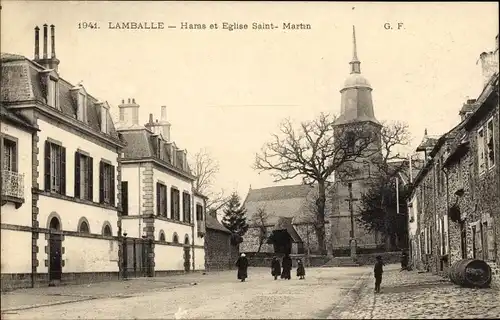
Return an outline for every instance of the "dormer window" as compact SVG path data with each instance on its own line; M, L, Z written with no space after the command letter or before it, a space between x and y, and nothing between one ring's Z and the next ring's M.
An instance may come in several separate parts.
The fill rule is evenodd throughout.
M77 118L78 120L83 122L87 122L87 98L85 93L81 92L79 92L78 95L78 99L77 114Z
M56 80L50 77L49 78L48 82L47 87L48 85L47 92L47 104L52 107L54 108L58 108L57 101L57 84Z
M102 103L101 102L100 108L101 118L100 125L101 123L100 129L101 127L101 132L102 132L106 134L108 133L107 127L108 129L108 117L109 107L106 102Z

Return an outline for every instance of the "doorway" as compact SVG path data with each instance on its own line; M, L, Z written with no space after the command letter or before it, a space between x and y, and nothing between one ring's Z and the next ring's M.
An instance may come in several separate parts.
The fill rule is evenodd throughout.
M184 248L184 270L187 272L191 271L190 270L191 256L190 251L190 247L186 246Z
M50 222L49 227L50 231L49 238L49 285L54 285L61 281L62 275L62 237L60 233L60 224L59 220L55 217L53 217Z

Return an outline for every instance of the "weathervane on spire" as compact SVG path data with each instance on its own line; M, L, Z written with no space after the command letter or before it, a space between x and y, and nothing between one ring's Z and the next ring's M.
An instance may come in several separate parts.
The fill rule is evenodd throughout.
M351 69L351 74L354 73L360 73L360 62L357 55L357 47L355 30L355 26L353 24L353 57L351 63L350 61Z

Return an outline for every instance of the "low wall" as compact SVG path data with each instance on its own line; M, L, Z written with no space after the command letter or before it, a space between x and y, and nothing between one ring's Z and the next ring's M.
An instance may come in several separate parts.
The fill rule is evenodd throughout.
M280 263L284 255L279 255L272 253L268 253L260 252L258 253L252 252L248 253L245 253L249 261L249 266L254 267L271 267L272 257L276 256L280 259ZM292 258L293 267L297 267L297 260L300 259L305 263L306 267L319 267L325 264L328 260L327 256L317 255L309 255L309 263L306 254L294 254L289 256Z
M392 264L397 263L398 265L401 261L401 253L402 252L399 251L395 252L384 252L380 253L358 254L357 257L357 263L361 265L374 265L376 261L376 256L381 256L384 263L385 264Z

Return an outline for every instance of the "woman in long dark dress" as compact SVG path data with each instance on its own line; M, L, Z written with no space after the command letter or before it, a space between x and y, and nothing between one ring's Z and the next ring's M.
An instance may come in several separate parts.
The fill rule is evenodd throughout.
M271 273L274 278L274 280L277 280L277 277L280 276L281 272L281 266L279 261L277 257L276 256L272 258Z
M242 253L236 262L236 265L238 268L237 278L242 282L246 281L245 280L248 276L247 272L248 266L248 259L247 259L245 254L243 253Z
M303 263L300 258L299 260L298 258L297 265L297 277L299 277L299 279L305 279L305 268Z
M287 254L284 255L282 262L282 271L281 278L289 280L291 279L292 260L290 256Z

